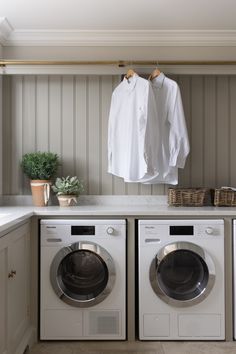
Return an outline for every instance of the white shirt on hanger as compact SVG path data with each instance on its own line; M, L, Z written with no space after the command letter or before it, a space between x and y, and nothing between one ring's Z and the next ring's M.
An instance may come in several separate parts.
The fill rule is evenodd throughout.
M124 77L123 81L117 86L112 95L108 127L108 172L123 178L128 181L134 181L149 178L158 175L158 142L160 138L159 120L157 118L157 114L155 100L150 82L134 74L131 78L127 79Z
M168 78L162 73L151 81L155 98L156 108L158 114L157 118L160 122L159 126L161 139L161 149L158 149L159 152L158 157L158 163L159 167L156 176L149 178L144 178L140 180L132 180L126 179L125 182L139 182L147 184L158 184L165 183L174 185L178 183L178 168L183 168L190 149L182 102L180 90L177 83L175 81Z

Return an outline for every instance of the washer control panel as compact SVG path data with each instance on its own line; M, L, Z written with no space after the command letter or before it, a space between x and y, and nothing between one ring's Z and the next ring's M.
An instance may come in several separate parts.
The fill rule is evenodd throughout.
M181 237L181 239L208 238L224 237L224 220L220 219L206 220L181 220L139 220L139 232L148 240L153 240L158 239L159 241L164 239L175 240Z
M41 228L41 244L52 245L56 243L56 241L62 243L72 243L77 242L82 240L93 241L97 239L106 239L111 238L126 239L126 219L104 220L83 219L73 220L68 219L62 220L55 220L51 219L49 220L41 220L40 224Z
M212 237L216 236L220 236L222 233L222 228L219 226L210 226L198 225L196 228L196 236L201 237L208 236L212 236Z

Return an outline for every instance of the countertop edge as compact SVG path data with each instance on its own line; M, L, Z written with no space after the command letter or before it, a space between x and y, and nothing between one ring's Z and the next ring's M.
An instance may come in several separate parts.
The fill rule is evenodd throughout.
M25 221L29 220L34 214L33 212L25 212L24 214L18 215L17 216L11 215L11 217L7 216L6 219L8 220L4 220L4 217L1 221L0 228L0 238L7 234L9 232L14 228L21 224Z
M132 205L128 206L116 205L85 205L81 206L63 208L58 206L41 207L43 208L31 206L0 206L0 237L7 233L7 230L28 219L33 216L42 217L71 217L75 216L106 217L124 217L122 218L131 217L142 218L149 217L163 218L174 217L188 218L190 217L197 218L201 217L220 218L225 217L236 218L236 208L224 207L171 207L167 205L156 205L158 206L150 205Z

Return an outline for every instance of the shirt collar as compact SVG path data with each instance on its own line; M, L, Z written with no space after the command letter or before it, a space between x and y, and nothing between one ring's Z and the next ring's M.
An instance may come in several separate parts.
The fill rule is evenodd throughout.
M164 73L161 72L159 75L152 80L152 84L156 87L158 88L162 88L164 81L165 77Z
M137 80L139 76L139 75L135 73L133 76L128 79L124 76L123 80L123 84L124 84L126 89L129 90L133 90L136 84Z

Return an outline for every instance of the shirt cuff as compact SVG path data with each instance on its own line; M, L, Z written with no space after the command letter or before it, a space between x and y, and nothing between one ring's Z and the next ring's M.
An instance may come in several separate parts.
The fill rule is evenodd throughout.
M170 159L169 166L174 167L180 168L184 168L186 160L186 157L182 157L178 156L178 157L176 156L174 156Z

